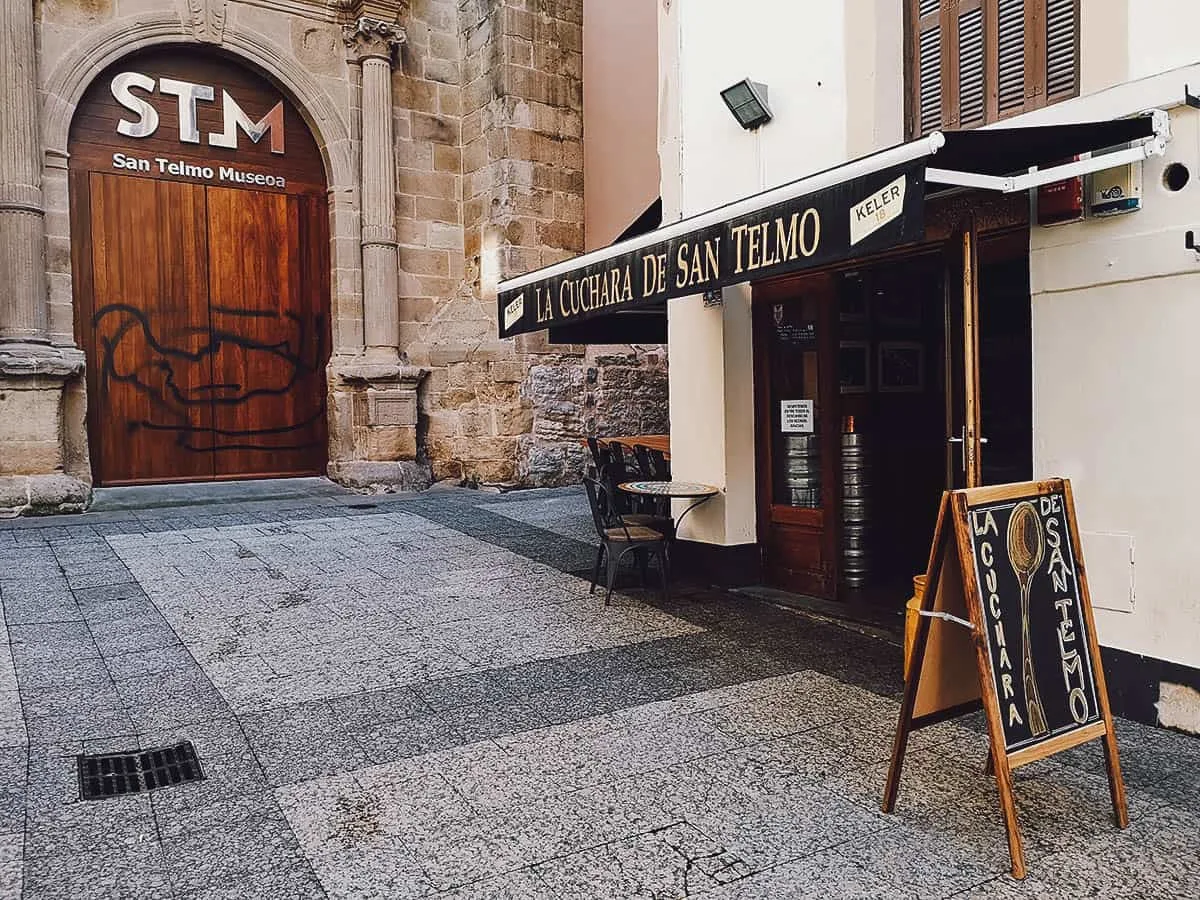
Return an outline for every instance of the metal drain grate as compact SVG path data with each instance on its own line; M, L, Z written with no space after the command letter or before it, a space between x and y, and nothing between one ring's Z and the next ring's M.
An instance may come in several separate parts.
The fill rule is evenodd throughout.
M190 742L183 742L173 747L77 757L80 792L82 800L97 800L147 791L178 784L202 780L204 776L193 746Z
M348 504L347 508L355 510L370 510L378 508L376 503L355 503L353 504Z

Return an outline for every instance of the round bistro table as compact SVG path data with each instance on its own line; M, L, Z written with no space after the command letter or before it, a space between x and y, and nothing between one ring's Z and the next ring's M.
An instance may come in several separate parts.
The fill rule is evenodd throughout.
M619 484L619 489L627 493L658 498L689 499L694 500L674 522L675 532L686 515L700 505L720 493L720 489L707 484L679 481L633 481Z

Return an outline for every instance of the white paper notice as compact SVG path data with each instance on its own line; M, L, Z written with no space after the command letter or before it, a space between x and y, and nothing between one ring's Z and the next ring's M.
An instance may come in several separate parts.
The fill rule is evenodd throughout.
M781 400L781 429L783 433L814 433L814 401L810 399L803 400Z

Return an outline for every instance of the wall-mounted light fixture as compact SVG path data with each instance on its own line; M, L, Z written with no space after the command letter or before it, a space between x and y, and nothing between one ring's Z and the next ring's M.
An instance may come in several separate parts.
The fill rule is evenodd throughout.
M722 91L721 98L742 127L748 130L754 130L770 121L773 117L767 102L767 85L754 82L747 78Z

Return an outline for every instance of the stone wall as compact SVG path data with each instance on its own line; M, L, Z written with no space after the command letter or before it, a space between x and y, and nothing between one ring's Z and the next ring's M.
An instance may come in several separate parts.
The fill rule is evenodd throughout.
M519 476L523 483L545 485L577 483L589 460L585 444L586 436L622 434L661 434L669 432L667 396L666 352L664 347L593 346L578 355L545 353L531 354L532 364L521 391L533 410L531 433L519 439Z
M557 262L583 251L582 0L458 0L462 62L462 216L465 277L450 300L438 303L412 346L422 348L414 360L433 369L424 395L428 446L436 477L453 477L488 483L557 484L578 480L587 457L583 441L587 434L628 432L644 421L665 432L665 371L662 351L613 353L601 348L549 344L544 333L500 342L496 336L496 286L501 279ZM606 384L629 383L635 370L651 387L648 402L659 409L657 417L640 415L637 404L605 404Z
M422 282L414 285L429 302L414 306L407 321L410 360L431 370L421 400L427 422L426 445L436 476L492 483L538 482L523 461L539 442L526 440L534 423L536 393L522 387L545 362L529 343L497 340L495 298L499 278L545 265L583 250L582 112L582 0L510 2L499 0L461 0L457 3L461 118L444 126L443 135L454 129L460 141L459 229L437 235L460 252L452 279L438 296L430 296ZM440 262L422 252L420 263Z
M5 385L3 416L40 390L37 437L14 439L1 456L12 462L45 443L51 461L27 475L0 464L0 476L21 477L9 486L27 500L34 492L27 478L72 476L79 483L60 497L64 505L86 504L89 485L82 354L75 348L66 167L67 133L76 102L93 76L125 52L164 43L208 43L265 70L301 106L326 159L331 205L333 358L329 366L330 475L357 486L420 487L422 474L487 483L553 484L576 479L582 467L586 434L665 430L665 362L662 351L549 345L544 334L500 342L496 335L496 286L501 279L561 260L583 250L582 0L151 0L45 0L18 24L16 66L38 72L36 98L27 90L22 144L11 190L41 190L46 226L20 244L31 254L45 240L45 271L28 277L37 353L17 347L18 331L0 336L18 356L13 373L44 350L54 359L37 361L42 379ZM391 46L390 100L395 192L383 188L393 176L367 144L381 134L365 105L386 96L377 85L365 92L362 74L378 40ZM414 390L420 383L418 426L374 422L369 416L371 392ZM67 383L45 388L60 367ZM378 209L395 203L395 223ZM0 0L18 10L23 0Z

